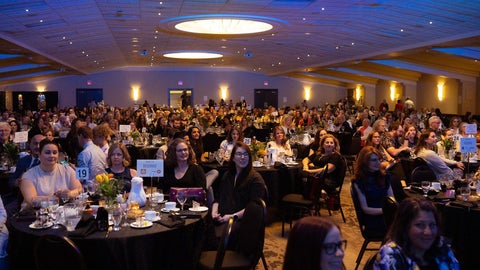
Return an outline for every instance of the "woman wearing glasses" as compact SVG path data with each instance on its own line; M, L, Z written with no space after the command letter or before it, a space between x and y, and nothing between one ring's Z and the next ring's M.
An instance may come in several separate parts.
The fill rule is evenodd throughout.
M301 219L296 223L290 232L285 253L284 260L283 270L294 270L298 269L307 270L337 270L344 269L343 259L347 241L342 239L339 226L334 223L330 220L326 218L315 216L310 216Z
M202 187L205 191L206 187L206 178L203 169L196 162L195 154L190 146L184 139L176 138L168 144L168 149L166 153L164 173L164 177L161 179L159 184L164 193L168 193L171 187Z
M396 226L391 226L387 236L389 242L381 247L375 260L373 269L378 270L394 270L433 269L442 269L457 270L460 268L458 262L449 246L440 235L440 216L436 208L433 203L423 198L408 198L402 201L396 213L393 223Z
M258 198L266 199L266 187L262 176L252 168L252 156L249 146L242 142L235 142L232 152L232 157L228 165L228 170L224 175L220 183L219 198L212 204L212 219L218 224L224 224L232 217L240 219L243 217L244 210L247 204L252 200Z

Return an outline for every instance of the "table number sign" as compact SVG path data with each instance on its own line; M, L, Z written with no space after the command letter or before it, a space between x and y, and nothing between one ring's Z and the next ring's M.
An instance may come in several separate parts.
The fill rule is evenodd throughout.
M89 180L90 179L89 175L89 171L88 167L76 167L75 170L76 174L76 178L79 180ZM84 181L80 181L82 182Z
M159 159L147 160L143 160L139 159L138 161L137 159L137 175L141 177L163 177L164 175L164 161Z
M251 138L244 138L244 142L245 144L250 145L251 143Z
M477 147L476 146L476 138L460 138L460 152L463 153L472 153L476 152Z
M476 134L477 132L477 124L466 124L466 128L465 130L466 134Z

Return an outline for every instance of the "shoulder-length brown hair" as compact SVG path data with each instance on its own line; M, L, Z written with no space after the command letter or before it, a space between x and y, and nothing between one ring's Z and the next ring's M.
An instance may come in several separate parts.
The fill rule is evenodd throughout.
M131 157L126 147L123 143L115 143L110 146L107 157L107 164L110 168L112 165L111 158L115 149L120 149L123 155L123 159L122 163L124 167L128 167L129 166L131 161Z
M178 166L177 158L176 153L176 148L178 144L183 143L187 146L189 154L187 161L189 165L194 164L196 163L196 159L195 154L191 146L184 139L180 138L176 138L168 144L165 161L165 166L174 168L174 167Z
M367 184L367 177L369 173L368 169L369 167L369 162L371 155L376 155L381 162L382 156L379 150L372 146L364 146L358 154L354 169L355 173L355 181L359 181L359 183L363 184ZM376 182L377 186L384 187L386 182L384 181L386 173L385 169L381 165L378 173L378 177L376 177Z
M321 256L325 239L329 231L334 227L336 227L340 230L339 226L327 218L315 216L310 216L301 219L295 224L291 231L290 231L284 258L283 270L295 270L299 269L306 270L320 270L321 260Z
M387 239L393 241L405 251L407 255L413 258L411 252L411 242L408 235L408 232L413 225L412 222L418 215L422 211L433 213L438 230L431 248L427 250L426 255L428 257L435 256L430 254L435 254L438 247L438 242L440 241L441 225L441 218L437 209L433 203L424 198L416 197L411 197L403 200L400 204L395 216L393 223L396 226L391 226L387 234Z
M428 130L422 132L418 140L417 147L416 145L415 152L413 153L418 154L421 149L428 149L427 143L426 141L429 137L432 132L434 133L434 131L429 129L426 129Z

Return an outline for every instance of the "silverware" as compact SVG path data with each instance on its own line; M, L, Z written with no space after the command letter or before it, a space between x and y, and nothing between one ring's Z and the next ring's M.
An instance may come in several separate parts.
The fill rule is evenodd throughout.
M113 226L109 226L105 236L105 238L108 238L109 234L113 229Z

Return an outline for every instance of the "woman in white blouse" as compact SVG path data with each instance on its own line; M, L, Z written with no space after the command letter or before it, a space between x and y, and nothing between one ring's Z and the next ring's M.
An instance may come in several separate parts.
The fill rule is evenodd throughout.
M226 139L222 141L220 145L219 150L223 155L223 159L226 161L229 161L234 146L237 141L242 141L243 138L242 133L239 126L233 126L227 135Z
M274 140L267 143L266 150L273 148L273 149L277 149L277 153L284 153L285 156L292 156L293 153L290 145L288 141L285 133L283 128L280 126L276 126L273 131Z

